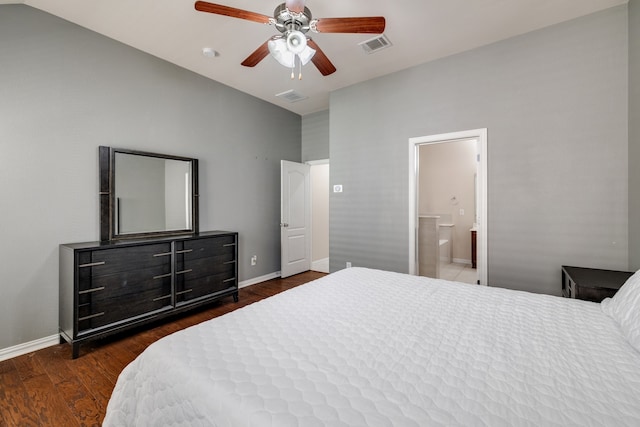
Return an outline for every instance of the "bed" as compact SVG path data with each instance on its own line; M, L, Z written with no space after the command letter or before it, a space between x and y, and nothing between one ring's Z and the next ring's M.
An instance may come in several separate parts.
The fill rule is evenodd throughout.
M640 273L634 274L613 299L607 299L601 304L510 290L478 286L363 268L348 268L156 341L122 371L109 402L103 426L278 426L570 426L639 426L640 420Z

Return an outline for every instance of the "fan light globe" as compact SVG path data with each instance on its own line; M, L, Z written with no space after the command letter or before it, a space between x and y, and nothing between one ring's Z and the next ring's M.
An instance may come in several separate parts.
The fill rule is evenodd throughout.
M286 44L289 51L295 54L299 54L304 51L307 45L307 41L306 37L302 32L295 30L290 31L286 38Z
M282 65L288 68L294 67L295 63L295 54L288 50L287 44L284 39L280 38L281 39L270 40L268 43L268 48L272 56Z
M305 48L298 56L302 64L302 65L306 65L312 58L316 52L316 51L308 46L305 47Z

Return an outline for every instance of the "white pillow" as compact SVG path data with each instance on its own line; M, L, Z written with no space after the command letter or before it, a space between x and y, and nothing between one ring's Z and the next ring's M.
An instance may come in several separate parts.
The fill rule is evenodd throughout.
M601 302L601 310L618 322L623 333L628 341L636 350L640 351L640 270L639 270L631 276L612 298L607 298Z

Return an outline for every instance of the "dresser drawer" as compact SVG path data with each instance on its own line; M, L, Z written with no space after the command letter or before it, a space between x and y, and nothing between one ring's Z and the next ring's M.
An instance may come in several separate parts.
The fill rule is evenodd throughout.
M78 275L81 280L88 277L93 277L113 274L118 272L149 268L171 263L171 244L153 244L149 245L145 245L98 250L82 252L78 253Z
M236 240L234 236L222 236L208 239L194 239L176 243L176 256L183 255L184 259L190 259L207 258L228 255L235 257L236 249Z
M183 267L178 269L198 269L202 268L207 269L227 268L225 266L234 265L236 261L236 254L234 250L228 251L205 257L203 256L198 257L185 255L184 257L176 256L176 264Z
M138 271L131 271L98 277L88 283L85 290L80 290L78 294L78 330L82 331L140 316L144 314L165 308L171 309L173 305L170 264L168 269L164 266Z
M143 247L137 248L130 248L119 258L115 257L113 251L97 251L81 254L80 258L89 258L93 260L78 265L78 292L84 292L99 288L104 288L106 294L116 293L115 294L139 283L156 280L172 276L171 252L168 256L156 250L165 249L164 245L155 245L142 251ZM142 253L138 265L135 257Z
M147 315L160 310L170 310L173 308L171 299L170 284L165 290L154 289L143 290L136 294L134 299L128 296L122 296L114 298L100 298L96 296L92 297L89 302L80 303L78 309L78 335L82 336L84 332L88 331L108 325Z
M185 274L182 280L178 280L176 287L176 304L211 295L230 289L237 288L237 281L235 276L227 272L223 272L218 274L208 275L193 277L191 273Z
M161 288L164 282L170 284L172 275L170 262L166 264L152 268L119 272L114 274L95 277L85 282L79 283L79 290L80 294L93 291L97 295L102 295L106 298L112 298L122 296L128 296L135 297L136 293L152 289ZM99 288L103 291L94 291Z
M201 258L203 259L185 261L183 265L183 269L177 272L177 279L183 279L187 281L191 281L206 276L212 276L219 277L223 280L229 279L235 277L235 260L229 260L221 263L217 258Z

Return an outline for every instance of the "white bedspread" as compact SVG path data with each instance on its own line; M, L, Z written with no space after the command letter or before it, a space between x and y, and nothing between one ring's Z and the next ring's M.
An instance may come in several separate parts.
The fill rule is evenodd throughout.
M640 426L640 354L625 342L616 324L601 312L599 304L542 295L449 282L352 267L159 340L122 371L110 401L104 426L276 426L490 426Z

